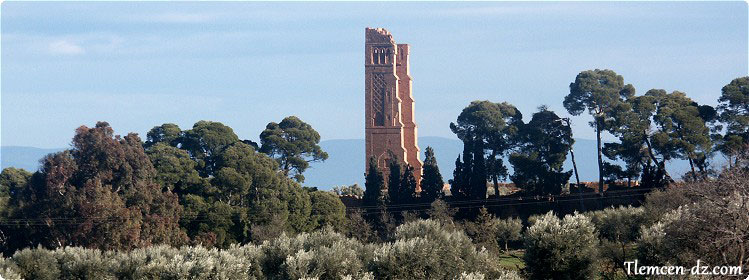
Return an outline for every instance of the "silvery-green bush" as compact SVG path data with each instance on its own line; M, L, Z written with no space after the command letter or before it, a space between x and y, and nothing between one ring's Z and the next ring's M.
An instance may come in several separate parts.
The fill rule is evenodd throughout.
M352 238L348 238L328 228L323 230L310 233L305 233L290 237L284 234L274 240L264 242L262 246L263 256L262 265L265 276L269 279L297 279L301 278L338 279L347 276L361 276L366 272L364 264L371 254L367 246Z
M107 258L103 256L102 252L97 249L89 249L78 247L66 247L57 249L51 252L56 259L60 273L59 275L60 279L112 279L113 276L109 269L110 265Z
M581 214L567 215L561 220L551 211L544 215L536 218L534 223L527 229L524 240L526 251L524 258L531 279L591 279L596 273L596 264L598 240L595 227L589 218Z
M75 247L68 247L51 250L41 248L20 250L11 257L0 259L0 275L7 279L21 278L28 279L316 279L321 280L336 279L459 279L517 279L517 274L502 271L487 251L477 249L462 231L446 230L436 221L420 220L403 225L396 230L396 241L382 244L365 244L328 229L291 236L283 235L259 245L233 245L226 249L208 248L197 246L174 247L159 245L127 251L104 251Z
M642 264L655 265L662 265L666 264L677 265L690 265L698 259L704 259L704 256L696 254L691 247L697 233L689 227L684 226L684 221L694 218L688 206L683 206L662 215L659 221L652 225L642 227L641 232L641 236L637 242L637 258Z
M96 249L88 249L76 247L68 247L51 250L41 248L21 250L8 259L4 259L0 271L3 278L48 279L255 279L262 278L258 264L259 249L254 245L233 246L226 250L208 249L200 246L176 248L160 245L126 252L107 251L103 253Z
M478 250L471 241L462 231L452 230L446 230L439 222L432 220L418 220L399 226L395 232L396 241L383 244L374 251L374 258L370 265L371 270L377 279L454 279L460 277L462 272L471 273L480 273L491 279L499 277L503 271L498 266L498 261L491 256L486 250Z
M18 251L10 258L13 264L17 269L17 273L26 279L55 280L60 278L60 272L55 255L52 251L40 247L36 249L29 249L29 248Z
M612 207L597 211L591 212L588 215L598 231L600 238L615 242L631 242L637 240L639 236L640 227L645 224L645 213L644 208L628 206L621 206L617 208Z
M21 279L22 277L20 273L18 272L18 268L15 264L14 262L9 259L4 258L0 258L0 277L1 277L5 279Z
M586 216L590 217L596 228L600 239L599 252L602 260L601 267L603 272L611 274L617 271L626 272L624 262L633 260L636 256L636 251L632 244L640 237L640 228L646 224L646 217L645 210L641 207L621 206L617 208L612 207L597 211L587 213Z
M518 218L509 218L505 219L497 219L496 225L497 227L497 238L504 246L504 250L508 252L508 242L513 241L520 240L522 237L521 233L523 228L522 221Z
M477 272L475 272L469 273L464 272L458 277L454 279L461 280L479 280L490 279L492 278L487 278L484 274ZM494 279L509 280L520 280L522 279L517 272L513 271L507 271L500 273L500 276Z
M704 265L715 266L742 266L744 271L749 270L749 169L738 166L724 170L717 178L710 178L693 182L686 182L676 187L669 188L653 201L653 196L648 196L646 205L662 205L669 205L661 215L651 215L659 219L653 225L643 229L638 248L640 261L660 265L667 263L676 265L693 266L699 258Z

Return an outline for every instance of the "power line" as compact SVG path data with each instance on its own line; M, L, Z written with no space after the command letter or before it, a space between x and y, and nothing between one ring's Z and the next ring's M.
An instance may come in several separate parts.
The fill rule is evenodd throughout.
M569 202L585 200L597 200L610 198L614 198L633 197L641 195L639 194L623 194L623 195L603 197L592 197L576 198L558 201L528 201L516 203L512 203L493 205L487 205L483 204L463 206L451 207L449 208L456 209L469 209L476 208L497 206L501 207L510 206L524 205L535 204L548 204L560 202ZM378 211L369 211L361 213L363 215L367 215L378 214L393 211L389 208L385 209L375 209ZM407 210L414 212L426 212L431 209L415 209L413 210ZM406 211L405 209L400 211Z
M542 199L546 198L550 199L549 203L552 203L562 201L575 201L580 199L578 197L574 200L570 199L559 199L562 198L572 198L574 195L563 195L558 195L529 196L517 197L500 198L488 199L478 199L454 201L448 202L449 205L454 208L464 204L485 203L509 201L516 201L538 199ZM423 206L430 206L431 202L426 202L422 203L401 204L386 206L390 209L397 208L407 208ZM607 192L607 194L634 193L645 193L653 190L655 188L649 188L645 189L621 190ZM347 210L354 210L358 209L362 210L371 209L379 209L381 206L352 206L347 208ZM614 197L610 195L604 196L600 196L596 195L595 198L600 198L602 199Z
M613 191L607 192L607 196L596 196L579 197L571 195L561 195L531 196L485 199L478 199L449 202L450 208L455 209L468 209L484 207L499 207L540 204L550 204L554 203L629 197L639 196L646 192L653 190L653 188L639 189ZM122 216L102 216L98 217L57 217L35 218L0 219L0 226L48 226L52 225L63 226L70 226L81 225L89 223L94 224L101 224L118 222L124 219ZM432 204L430 203L413 203L388 206L384 209L376 206L347 207L346 211L367 210L362 215L369 215L394 211L401 211L424 212L429 211L429 209L418 209ZM201 213L199 214L183 214L179 216L180 220L187 219L191 222L207 222L214 221L218 218L231 218L235 213ZM548 198L551 200L537 200L540 198Z

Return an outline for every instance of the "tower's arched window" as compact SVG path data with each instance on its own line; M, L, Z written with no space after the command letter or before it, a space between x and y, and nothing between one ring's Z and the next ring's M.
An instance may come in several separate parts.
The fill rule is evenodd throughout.
M392 51L389 49L388 48L385 54L384 64L388 64L392 59Z

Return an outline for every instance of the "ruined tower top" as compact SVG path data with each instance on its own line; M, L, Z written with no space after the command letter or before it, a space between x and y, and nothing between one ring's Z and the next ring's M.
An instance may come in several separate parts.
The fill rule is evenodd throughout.
M366 155L365 164L371 158L375 158L379 167L385 174L389 174L387 161L396 160L403 165L413 166L415 179L420 183L422 163L419 159L419 150L417 142L417 129L414 119L414 102L411 90L412 81L409 72L409 46L405 44L396 44L391 33L382 28L365 28L365 111Z
M391 35L388 31L383 28L366 28L366 33L365 35L367 44L380 44L378 43L387 44L396 44Z

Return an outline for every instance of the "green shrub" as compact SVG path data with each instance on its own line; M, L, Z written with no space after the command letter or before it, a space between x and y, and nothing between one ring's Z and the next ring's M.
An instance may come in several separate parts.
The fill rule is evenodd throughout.
M99 249L89 249L78 247L65 247L56 249L53 253L56 258L58 266L60 270L60 277L63 279L101 279L112 278L113 276L109 271L109 265Z
M508 251L508 242L513 241L519 240L522 238L521 233L523 228L522 221L517 218L509 218L505 219L498 219L496 223L496 237L499 241L503 243L505 251Z
M471 221L466 221L462 224L465 232L473 241L477 246L485 248L494 254L499 253L498 234L498 224L500 220L494 217L494 215L489 213L487 209L482 207L479 210L477 217Z
M485 275L477 272L469 273L464 272L458 277L454 279L461 280L482 280L487 279ZM502 272L499 277L494 278L492 279L503 280L519 280L523 279L518 275L518 273L514 271L505 271L507 272Z
M18 268L12 260L8 258L8 259L4 258L0 258L0 278L9 279L21 279L22 277L18 270Z
M357 240L335 232L331 228L289 237L284 234L261 245L232 245L225 249L188 246L177 248L160 245L126 251L102 251L77 247L67 247L54 250L40 248L19 250L13 257L0 260L0 274L7 278L44 279L304 279L332 280L336 279L454 279L461 277L465 279L517 279L517 275L503 271L486 250L477 250L468 237L461 231L445 230L438 222L430 220L418 220L401 226L395 230L396 241L383 244L363 244Z
M629 207L620 206L618 209L613 207L598 211L593 212L589 215L598 232L600 238L615 242L631 242L637 240L640 228L645 222L645 212L643 208Z
M274 240L263 243L262 248L264 255L262 263L263 270L268 279L297 279L302 278L339 279L347 275L361 276L364 272L363 259L367 259L366 247L355 239L346 237L327 228L321 231L300 234L294 237L289 237L284 234Z
M645 210L641 208L621 206L617 208L613 207L598 211L588 213L598 232L600 240L599 252L602 260L604 260L601 267L608 273L615 273L617 269L626 273L626 268L624 263L633 259L635 255L635 250L633 244L640 236L640 228L645 224L646 220Z
M561 219L555 216L553 212L548 213L535 219L535 223L529 227L525 234L525 244L526 250L524 258L530 278L535 279L592 279L596 272L596 263L598 242L595 227L588 217L580 214L568 215Z
M737 167L723 171L717 178L684 183L678 186L666 190L658 196L648 196L646 204L655 209L654 205L670 205L673 210L663 212L656 223L643 229L641 238L638 243L638 254L642 261L660 265L664 263L691 266L699 259L702 263L712 266L742 266L744 270L749 270L749 216L749 169Z
M374 260L370 263L370 268L377 279L453 279L459 277L462 272L478 272L491 277L499 277L503 271L498 267L498 262L485 250L477 250L469 238L461 231L445 230L439 222L431 220L419 220L397 227L395 235L397 239L393 242L383 244L374 251Z
M60 273L54 253L51 251L39 247L35 249L29 249L29 248L18 251L12 256L12 260L18 268L18 273L25 279L53 280L60 279Z

